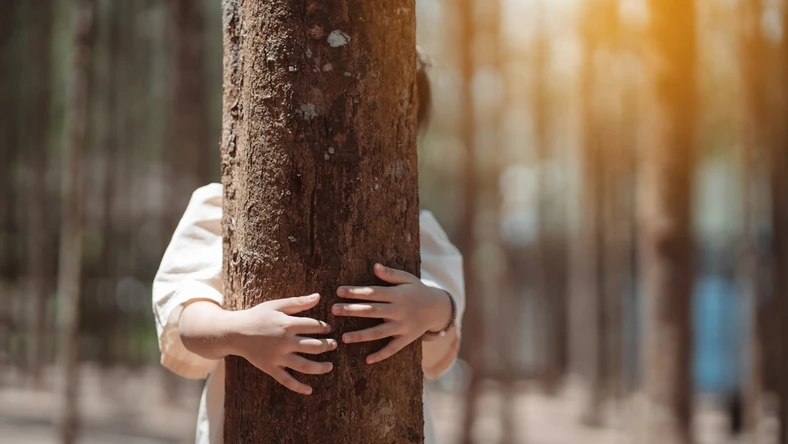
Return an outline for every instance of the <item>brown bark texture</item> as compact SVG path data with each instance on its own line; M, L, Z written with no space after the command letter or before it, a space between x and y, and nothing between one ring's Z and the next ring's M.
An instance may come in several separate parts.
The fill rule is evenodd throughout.
M650 22L647 40L646 66L648 107L642 164L642 192L640 204L641 239L641 269L647 306L644 358L644 378L647 410L645 416L646 443L682 444L691 443L691 401L692 397L691 374L691 293L694 271L692 255L693 243L691 216L691 201L694 160L694 128L696 101L695 69L696 51L696 15L694 2L682 0L649 0Z
M59 425L60 443L69 444L77 441L78 420L79 316L81 285L82 246L84 221L84 174L83 170L87 120L89 73L95 8L95 0L79 0L76 5L76 21L74 27L74 44L72 90L67 109L68 117L61 189L63 194L59 265L58 272L58 321L60 342L58 346L61 373L60 383L61 403Z
M222 145L222 178L224 186L224 271L225 307L236 311L270 300L319 292L323 297L319 306L304 315L328 321L334 327L330 336L339 340L342 333L373 325L378 321L333 318L329 306L336 301L335 290L340 285L382 285L372 274L373 263L380 262L418 275L420 269L416 139L416 97L415 5L413 0L382 2L351 0L332 2L270 0L225 0L224 5L224 107ZM317 359L331 359L335 369L321 377L297 376L315 389L310 397L294 394L240 358L227 358L224 441L228 443L423 443L421 344L417 341L389 360L370 366L363 359L384 345L380 342L347 346Z

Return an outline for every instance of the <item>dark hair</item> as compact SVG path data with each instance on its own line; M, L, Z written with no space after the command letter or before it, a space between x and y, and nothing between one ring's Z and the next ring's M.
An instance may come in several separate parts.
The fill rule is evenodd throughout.
M418 100L417 122L418 126L418 130L421 134L426 130L431 114L432 98L431 85L427 70L430 67L429 62L419 47L417 47L417 63L416 84Z

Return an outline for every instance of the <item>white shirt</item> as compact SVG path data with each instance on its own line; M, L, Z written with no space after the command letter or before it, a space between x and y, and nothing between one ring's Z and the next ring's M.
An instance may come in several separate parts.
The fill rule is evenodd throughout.
M223 439L224 369L223 361L208 360L186 349L180 338L178 323L183 306L195 300L210 300L222 305L222 232L221 228L223 191L221 184L210 184L195 191L166 251L154 281L152 301L163 365L180 376L195 379L207 378L199 409L196 436L196 444L221 444ZM457 308L457 326L441 337L424 337L423 342L422 367L426 378L433 379L443 374L456 359L459 346L461 321L465 305L465 296L461 256L431 213L423 210L420 214L421 258L421 280L426 285L443 289L454 297ZM427 396L423 395L425 423L425 444L437 444Z

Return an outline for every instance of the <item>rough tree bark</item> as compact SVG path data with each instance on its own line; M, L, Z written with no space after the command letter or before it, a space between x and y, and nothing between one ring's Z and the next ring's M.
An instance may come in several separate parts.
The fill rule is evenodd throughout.
M76 5L76 15L71 93L67 107L68 121L64 152L62 182L63 204L57 289L58 295L59 358L61 369L60 387L61 399L59 433L61 443L68 444L76 442L78 426L79 322L80 284L84 217L83 212L83 156L86 140L88 92L88 73L90 68L92 36L95 8L95 0L79 0Z
M372 325L364 320L331 318L329 309L339 285L378 284L371 271L376 260L416 274L420 273L416 141L416 97L415 7L414 0L397 0L385 3L351 0L330 3L277 0L225 0L224 5L224 116L222 143L222 175L224 187L224 253L226 308L235 310L250 307L267 300L319 292L323 297L321 304L307 315L330 321L335 330L330 335L338 340L341 333ZM392 358L370 367L363 357L382 346L381 342L342 348L326 357L335 364L332 373L319 377L298 376L316 389L310 397L294 394L240 358L226 360L225 443L294 443L317 442L350 443L384 442L423 443L421 346L418 341Z
M647 305L644 359L644 374L646 402L645 423L646 443L683 444L691 442L691 406L692 390L690 369L691 345L691 296L694 271L692 256L693 244L691 217L691 201L694 160L694 130L696 94L695 73L696 49L696 21L695 2L683 0L648 0L650 21L647 39L646 76L649 111L646 115L647 134L642 159L642 196L640 203L642 274Z

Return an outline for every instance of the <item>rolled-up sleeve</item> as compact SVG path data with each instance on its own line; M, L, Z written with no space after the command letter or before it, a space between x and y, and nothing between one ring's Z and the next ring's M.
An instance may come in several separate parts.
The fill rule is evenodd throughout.
M162 365L179 375L188 378L204 378L217 366L217 361L209 360L187 350L181 341L178 324L182 307L199 300L207 300L222 305L222 233L221 229L222 207L222 185L210 184L195 191L164 255L152 287L152 303L161 354Z
M433 379L437 378L447 371L457 358L460 344L462 318L465 307L465 293L463 271L463 258L459 251L449 240L446 234L431 212L422 211L420 216L421 256L421 280L426 285L444 290L454 299L456 306L456 319L455 326L444 335L432 337L425 336L423 342L422 368L426 378Z

